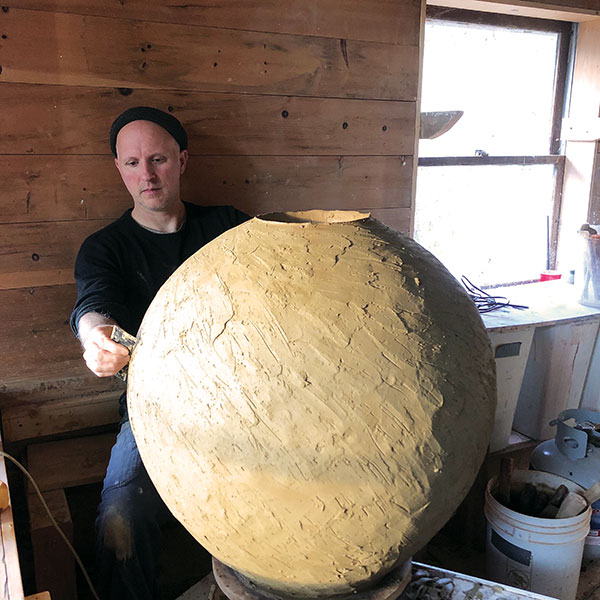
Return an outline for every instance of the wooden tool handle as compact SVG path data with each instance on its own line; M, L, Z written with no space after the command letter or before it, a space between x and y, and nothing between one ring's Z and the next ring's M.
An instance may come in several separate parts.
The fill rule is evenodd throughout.
M514 462L512 458L505 457L501 459L499 472L497 493L496 498L503 505L508 507L510 503L511 481Z

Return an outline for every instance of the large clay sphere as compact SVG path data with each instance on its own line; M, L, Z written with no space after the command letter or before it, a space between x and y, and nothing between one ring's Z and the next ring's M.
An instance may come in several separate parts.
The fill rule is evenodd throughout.
M218 559L259 584L279 593L307 598L350 592L373 582L424 545L449 518L471 486L488 446L495 404L495 372L488 337L474 305L458 283L435 258L416 243L361 213L311 211L257 217L221 235L185 262L160 290L144 318L130 365L128 389L129 415L144 464L166 504L187 529Z

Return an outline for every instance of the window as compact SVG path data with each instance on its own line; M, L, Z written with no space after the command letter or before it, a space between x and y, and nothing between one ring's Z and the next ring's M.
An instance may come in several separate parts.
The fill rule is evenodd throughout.
M460 110L465 113L451 130L435 139L420 140L415 209L415 238L438 257L457 278L464 274L477 285L489 286L536 280L544 269L554 268L565 156L560 155L560 128L564 104L571 24L558 22L433 7L428 7L425 35L421 112Z

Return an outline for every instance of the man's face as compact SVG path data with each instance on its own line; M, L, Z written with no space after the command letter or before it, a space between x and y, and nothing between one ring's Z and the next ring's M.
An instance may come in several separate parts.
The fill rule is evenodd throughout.
M165 129L152 122L139 120L129 123L119 131L116 142L117 156L115 163L125 185L132 197L136 209L154 212L169 210L180 203L180 176L184 172L188 156L187 150L180 151L177 142Z

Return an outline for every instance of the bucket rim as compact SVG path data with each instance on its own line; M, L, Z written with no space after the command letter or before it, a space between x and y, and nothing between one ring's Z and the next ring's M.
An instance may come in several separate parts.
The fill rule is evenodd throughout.
M551 521L558 524L554 529L563 529L570 528L581 522L587 521L588 526L591 517L592 505L588 505L587 509L576 516L559 519L552 519L529 516L514 510L502 504L493 496L492 491L493 487L497 480L497 476L493 476L488 482L485 492L485 497L484 512L487 518L488 509L492 510L496 513L501 516L505 515L521 523L541 526L545 525L549 528L547 524ZM514 470L512 476L517 479L519 483L527 482L527 475L535 474L533 478L538 477L554 479L559 486L562 482L571 491L583 492L584 488L578 484L559 475L543 471L531 470L523 470ZM521 520L524 517L526 521Z

